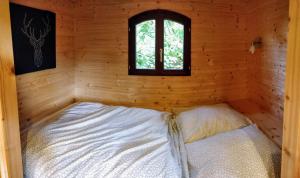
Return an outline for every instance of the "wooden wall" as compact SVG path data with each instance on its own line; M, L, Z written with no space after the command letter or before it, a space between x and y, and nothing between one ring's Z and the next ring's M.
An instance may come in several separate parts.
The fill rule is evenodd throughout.
M284 87L286 68L287 39L288 27L288 18L289 0L252 0L247 3L247 10L248 14L247 18L248 48L250 45L251 41L258 37L262 37L263 41L263 45L261 49L258 49L254 55L247 53L247 58L249 69L249 90L250 88L249 96L252 100L262 106L273 115L281 119L283 118L284 98Z
M176 107L186 107L201 104L243 99L250 98L278 118L282 118L283 109L286 47L286 42L288 18L288 0L270 0L262 1L236 0L232 1L222 0L213 1L209 0L189 1L180 0L176 1L169 0L153 1L124 1L120 0L108 1L82 0L45 1L14 0L14 2L55 12L57 16L57 68L18 76L17 83L21 128L28 126L39 116L48 114L72 102L74 97L78 100L93 100L111 104L145 107L166 110ZM192 18L192 77L166 77L128 76L128 39L127 34L128 18L142 11L159 8L174 10ZM252 40L259 36L263 38L263 47L252 56L247 50Z
M38 8L54 11L57 15L57 68L18 76L17 83L21 129L31 124L37 116L48 114L72 102L74 97L80 100L95 100L110 104L114 104L154 108L164 110L169 110L174 107L184 107L207 103L214 103L231 100L250 98L278 118L282 118L283 109L286 47L286 42L288 18L288 0L270 0L262 1L236 0L232 1L222 0L213 1L209 0L189 1L180 0L176 1L169 0L153 1L124 1L120 0L108 1L82 0L45 1L14 0L14 2ZM128 76L128 39L127 34L128 18L142 11L156 8L175 10L192 18L192 77L166 77ZM263 37L263 48L252 55L247 51L251 41L258 36Z
M22 178L23 174L22 162L21 149L19 124L18 109L17 98L16 79L14 73L13 50L12 46L11 29L10 15L9 8L9 0L0 0L0 22L1 26L0 31L0 94L0 177L5 178Z
M245 25L245 18L244 9L246 0L221 0L213 1L209 0L189 1L184 0L130 1L115 0L109 1L79 0L76 4L76 27L75 36L76 66L75 70L76 90L76 97L80 100L97 100L106 103L139 106L167 110L173 107L193 106L199 104L221 102L227 100L237 100L247 97L247 75ZM128 18L140 12L156 8L169 9L189 16L192 20L192 77L160 77L138 76L128 76Z
M289 13L290 21L289 26L288 43L287 66L286 80L285 85L286 88L285 95L284 127L283 134L284 136L283 141L281 175L282 178L300 178L300 108L300 59L300 19L300 5L298 0L291 0Z
M74 5L73 0L15 0L13 2L33 7L52 11L56 13L56 31L57 65L56 69L52 69L23 75L17 76L17 83L19 107L21 129L29 125L33 122L35 122L34 119L41 115L46 115L72 102L74 95L74 28L74 19L73 15Z

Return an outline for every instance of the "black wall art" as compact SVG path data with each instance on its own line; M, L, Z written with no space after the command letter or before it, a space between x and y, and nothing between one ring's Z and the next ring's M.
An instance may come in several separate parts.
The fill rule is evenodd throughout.
M12 30L12 36L14 56L15 70L16 75L32 72L48 69L56 67L56 28L55 24L56 18L55 13L49 11L41 10L12 3L10 5L11 22Z

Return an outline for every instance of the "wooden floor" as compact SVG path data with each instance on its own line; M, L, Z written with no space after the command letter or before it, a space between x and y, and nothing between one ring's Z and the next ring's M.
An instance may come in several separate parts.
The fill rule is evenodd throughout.
M282 146L282 137L283 125L282 120L275 117L268 113L262 108L249 100L239 100L237 101L229 102L228 104L238 111L249 117L250 120L254 123L276 144L281 148Z

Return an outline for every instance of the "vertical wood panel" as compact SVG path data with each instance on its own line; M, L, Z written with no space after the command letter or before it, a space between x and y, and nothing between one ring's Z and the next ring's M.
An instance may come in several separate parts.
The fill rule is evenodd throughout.
M0 22L1 26L0 31L0 94L0 155L1 177L6 178L19 178L23 177L20 137L19 126L18 107L17 102L16 81L14 73L13 51L12 47L11 28L9 8L9 4L8 0L0 0Z
M284 117L283 142L282 169L282 173L281 177L286 178L293 178L300 177L300 81L300 18L300 4L299 0L290 0L290 21L289 28L288 47L287 70L286 78L285 107Z

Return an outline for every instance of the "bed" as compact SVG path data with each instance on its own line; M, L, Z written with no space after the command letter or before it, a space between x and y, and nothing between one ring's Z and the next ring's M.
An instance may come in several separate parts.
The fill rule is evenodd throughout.
M206 106L183 112L172 119L172 114L148 109L121 107L123 106L109 106L98 103L83 102L75 104L47 118L47 122L43 122L25 132L23 136L23 154L24 178L73 177L83 177L88 178L92 177L119 178L152 178L189 178L218 178L225 177L238 178L258 176L262 178L277 177L280 163L280 150L253 125L244 116L224 105Z
M174 125L169 124L170 114L153 110L136 108L130 108L119 106L109 106L98 103L79 103L53 116L50 123L51 124L41 125L28 130L25 137L26 141L23 150L24 178L69 177L100 177L111 178L115 177L158 178L178 178L185 177L187 165L181 164L187 161L181 161L181 154L180 142L173 142L172 136L176 137ZM173 129L172 134L169 134L169 129Z

